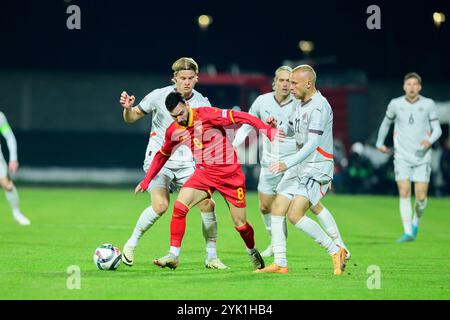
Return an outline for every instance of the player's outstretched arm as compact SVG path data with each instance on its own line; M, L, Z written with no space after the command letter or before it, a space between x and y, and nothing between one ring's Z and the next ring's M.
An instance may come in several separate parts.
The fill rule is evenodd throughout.
M128 123L132 123L138 120L144 116L145 114L137 107L133 107L133 106L135 102L135 95L129 96L126 91L123 91L120 96L119 101L119 102L124 109L123 112L123 117L125 122Z
M389 117L385 116L380 126L378 133L376 144L377 149L382 152L386 153L390 152L389 148L387 148L384 144L385 139L389 131L390 127L393 122L394 121L387 118Z
M249 133L253 130L252 126L245 124L239 128L232 143L233 147L237 148L238 147L244 142Z
M230 111L230 116L235 123L240 124L246 124L250 125L267 136L271 141L277 140L281 141L286 137L283 131L272 127L272 126L265 123L255 116L245 112L235 111Z
M172 152L184 139L180 139L180 138L174 131L173 126L169 126L165 133L165 138L164 143L160 150L155 155L152 161L144 179L137 185L135 189L135 193L139 192L143 192L147 190L150 183L154 177L158 174L161 169L169 159Z
M150 183L154 177L158 174L161 169L169 159L170 155L162 154L161 150L156 153L144 178L136 187L135 190L135 194L139 192L143 192L147 190Z
M308 141L297 153L286 158L285 162L275 162L269 166L269 170L274 174L285 171L288 169L297 165L304 161L310 154L316 150L319 145L320 141L320 135L316 133L309 132L308 137Z

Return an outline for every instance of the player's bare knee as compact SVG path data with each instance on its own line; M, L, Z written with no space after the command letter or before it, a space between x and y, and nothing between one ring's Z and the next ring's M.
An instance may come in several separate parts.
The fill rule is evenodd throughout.
M276 201L275 200L272 204L271 209L271 213L274 215L283 215L285 213L284 210L284 206Z
M236 227L244 225L248 222L247 221L245 218L237 217L233 217L233 222Z
M0 180L0 184L3 189L8 192L13 190L14 185L12 181L7 178Z
M201 212L214 212L215 210L215 203L213 199L205 199L197 205Z
M259 207L260 211L262 214L266 214L271 213L271 208L272 206L265 203L261 203Z
M399 196L402 198L410 198L411 196L411 192L410 190L405 188L406 189L399 189Z
M298 221L306 214L303 212L299 212L289 211L287 215L288 220L294 225L298 223Z
M427 194L422 192L418 193L416 192L415 196L415 200L421 202L425 201L427 198Z
M316 204L318 205L312 206L311 205L310 211L311 209L311 213L312 211L314 215L317 215L321 213L324 208L320 202L318 203Z
M167 210L169 205L168 201L164 200L157 200L152 202L152 207L156 214L161 215L163 215Z

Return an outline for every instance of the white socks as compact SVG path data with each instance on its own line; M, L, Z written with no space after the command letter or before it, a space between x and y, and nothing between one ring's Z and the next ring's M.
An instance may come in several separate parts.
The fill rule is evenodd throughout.
M170 248L169 253L175 255L177 258L180 254L180 252L181 248L179 247L170 246Z
M295 225L296 228L303 231L316 241L316 242L327 250L329 254L333 254L338 252L339 248L337 246L333 241L322 229L315 221L305 216L303 216Z
M204 238L206 242L206 249L207 259L209 260L217 258L216 244L217 238L217 223L216 216L214 212L201 212L202 224L202 229Z
M323 207L323 209L317 216L318 219L320 223L325 230L326 232L336 244L347 250L347 249L342 239L336 223L332 215L328 210L327 208Z
M286 221L286 216L272 216L271 222L272 230L272 248L274 255L274 262L280 266L285 267L287 266L286 251L286 235L285 231ZM307 234L328 251L329 254L333 254L338 252L339 248L333 241L321 228L315 221L305 216L303 216L294 227L301 230Z
M274 255L274 262L280 266L285 267L287 266L286 251L286 235L285 231L286 225L286 216L271 216L272 236L271 242L272 248Z
M19 214L21 214L19 207L19 196L15 187L15 185L10 192L5 190L5 192L6 198L12 210L14 215Z
M400 198L400 213L403 225L404 231L405 234L412 235L412 210L411 201L410 197L406 198Z
M272 217L271 213L267 213L269 214L262 214L262 216L264 223L266 231L268 232L271 237L271 233Z
M208 260L212 259L217 258L216 244L217 238L217 224L216 217L214 212L201 213L203 233L206 243L206 251ZM156 213L150 205L142 212L138 220L131 236L126 245L134 247L137 247L139 240L142 236L161 216ZM181 249L177 248L178 249L171 249L170 252L178 256Z
M427 205L427 198L423 199L425 200L420 201L416 200L415 205L415 211L412 223L412 225L417 226L418 226L423 213Z
M160 217L160 215L156 214L156 213L151 206L149 206L142 212L137 222L134 230L131 237L130 238L127 243L127 245L134 247L138 246L138 241L142 236Z

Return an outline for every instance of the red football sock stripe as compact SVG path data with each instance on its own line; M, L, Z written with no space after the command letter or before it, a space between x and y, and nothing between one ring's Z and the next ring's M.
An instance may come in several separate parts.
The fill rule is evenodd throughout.
M181 243L185 232L186 226L186 216L189 210L187 206L180 201L176 200L174 206L174 208L170 225L170 246L181 247Z
M235 228L240 234L241 238L244 240L245 244L248 249L253 249L255 246L254 235L254 231L251 225L247 223L244 224L244 225L236 227Z

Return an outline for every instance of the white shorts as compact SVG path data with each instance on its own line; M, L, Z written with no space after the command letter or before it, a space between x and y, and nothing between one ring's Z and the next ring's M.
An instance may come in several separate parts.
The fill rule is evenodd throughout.
M278 194L282 195L291 200L296 196L303 196L308 199L313 206L317 205L317 204L323 197L331 186L331 180L325 183L321 182L321 183L311 177L304 176L302 177L294 176L293 174L289 176L285 176L286 179L283 178L278 187L277 192Z
M164 188L171 192L179 191L188 179L193 175L194 171L194 167L189 167L177 169L169 169L164 166L151 182L148 189L150 191L155 188Z
M269 195L276 195L277 191L277 187L284 175L283 173L277 174L275 175L271 173L268 169L269 168L261 167L261 169L259 177L258 188L258 192Z
M431 163L425 163L418 165L412 165L407 162L403 160L398 159L394 159L394 164L395 180L398 181L409 180L413 182L418 182L429 183L431 172Z
M186 181L193 175L195 168L193 162L191 166L187 166L179 167L177 168L175 164L174 167L170 166L170 159L166 164L155 177L151 182L147 190L150 191L155 188L164 188L171 192L179 191ZM144 159L143 168L146 173L153 159L152 153L148 153Z
M8 170L8 166L6 162L3 157L4 156L0 156L0 179L2 179L8 177L9 172Z

